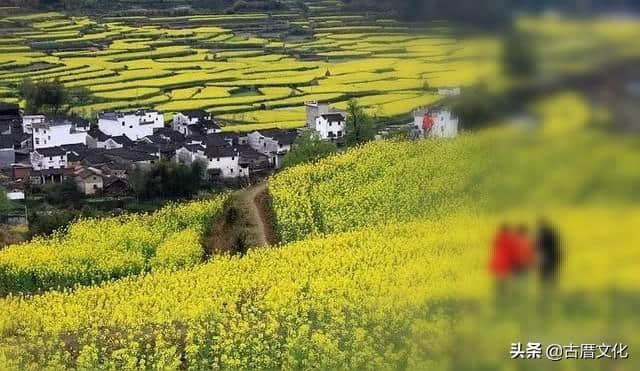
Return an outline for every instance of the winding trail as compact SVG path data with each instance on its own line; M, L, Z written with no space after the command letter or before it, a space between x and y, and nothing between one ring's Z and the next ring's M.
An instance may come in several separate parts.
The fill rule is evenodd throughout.
M242 191L241 196L243 202L246 206L247 215L250 222L254 225L256 230L255 233L256 241L259 246L265 246L274 242L270 240L273 235L270 224L264 210L262 210L263 206L259 202L258 198L265 192L267 191L267 186L266 182L261 182Z

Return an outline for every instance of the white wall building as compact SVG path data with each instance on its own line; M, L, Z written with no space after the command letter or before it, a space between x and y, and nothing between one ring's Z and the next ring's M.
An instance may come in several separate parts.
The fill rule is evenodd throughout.
M345 116L341 113L329 113L327 114L323 114L316 118L315 131L319 134L321 139L328 140L335 140L343 137L345 132L346 122Z
M143 110L129 113L115 112L105 112L98 115L98 128L104 133L109 136L117 136L124 135L134 141L153 134L154 129L164 127L164 118L162 114L156 111Z
M421 136L440 138L449 138L456 137L458 133L459 120L453 114L450 110L442 109L419 109L414 112L414 125L420 132Z
M232 178L245 177L249 176L249 168L245 166L240 166L239 159L240 161L240 155L233 147L215 147L213 148L207 148L204 153L207 165L207 170L219 170L221 178Z
M291 149L294 142L298 135L296 131L290 131L279 129L266 129L268 130L255 131L248 134L248 142L249 146L258 152L268 157L270 162L275 168L279 168L284 157Z
M23 132L27 134L32 134L33 123L34 124L38 123L43 123L45 120L45 116L43 115L24 115L22 118L22 124Z
M316 124L316 119L322 115L330 113L330 108L328 104L312 101L312 102L305 102L306 114L306 120L307 128L311 130L315 130Z
M61 169L67 167L67 152L62 149L58 147L54 147L50 148L43 148L37 149L30 153L30 160L34 170L38 170Z
M48 148L65 145L74 144L86 144L87 140L87 134L89 127L89 123L81 119L65 117L50 118L46 117L43 121L33 121L31 124L32 128L33 146L34 149L43 148Z
M198 110L194 111L187 111L174 114L172 122L172 129L186 136L188 136L197 133L204 135L209 134L220 133L221 131L220 127L214 122L212 114L203 110ZM201 125L201 127L195 128L193 127L197 125Z

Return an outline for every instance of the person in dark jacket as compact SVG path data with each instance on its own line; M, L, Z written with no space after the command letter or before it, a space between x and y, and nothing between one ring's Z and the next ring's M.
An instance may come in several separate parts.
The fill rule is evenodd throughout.
M558 270L561 260L560 242L558 234L548 221L541 219L538 223L538 228L536 242L538 257L540 278L543 284L554 284L557 278Z

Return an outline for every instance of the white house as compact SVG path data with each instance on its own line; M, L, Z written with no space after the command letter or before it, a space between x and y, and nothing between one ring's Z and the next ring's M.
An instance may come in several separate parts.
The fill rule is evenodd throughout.
M316 118L315 130L319 135L321 139L328 140L335 140L343 137L345 132L346 122L345 116L341 113L329 113L327 114L323 114Z
M334 140L342 137L344 134L346 123L346 113L332 109L328 104L315 102L305 102L306 112L306 123L308 129L316 131L321 139L326 140Z
M44 115L24 115L22 118L22 124L23 132L28 134L32 134L32 132L33 124L38 123L36 124L42 123L46 120Z
M34 170L40 170L61 169L67 167L67 152L62 149L58 147L53 147L49 148L42 148L36 149L30 153L30 160Z
M204 154L206 161L208 171L218 171L221 178L228 178L249 177L249 170L248 166L240 166L240 156L237 150L232 147L211 147L205 149Z
M450 110L444 109L433 108L429 109L419 109L414 112L414 127L418 129L421 136L427 137L446 138L456 137L458 133L458 127L459 121Z
M315 130L316 124L316 119L322 115L330 113L330 108L328 104L315 102L315 101L305 102L306 114L306 120L307 128L311 130Z
M89 125L87 121L74 117L47 117L42 121L33 121L31 124L32 129L33 149L44 148L48 148L71 144L86 144Z
M276 168L280 168L283 157L290 151L293 144L298 135L296 131L291 130L271 129L256 131L248 134L248 142L249 146L258 152L268 157L271 164Z
M104 177L101 171L95 168L89 167L78 167L75 168L72 176L80 189L85 195L93 195L100 191L104 188Z
M134 141L153 134L154 129L164 127L164 118L162 114L156 111L144 110L128 113L118 112L103 112L98 115L98 127L100 131L109 136L113 137L123 135Z
M208 163L208 159L206 159L205 152L205 147L200 144L187 144L177 149L174 157L174 161L179 164L186 165L190 165L197 160L202 160L204 163Z
M174 114L172 122L172 129L186 136L197 134L203 135L219 133L221 132L221 128L213 119L212 114L203 110L197 110L193 111L187 111Z

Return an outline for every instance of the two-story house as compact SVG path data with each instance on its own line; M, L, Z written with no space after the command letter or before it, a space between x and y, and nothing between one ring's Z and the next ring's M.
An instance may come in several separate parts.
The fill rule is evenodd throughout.
M33 122L32 127L33 149L43 148L47 148L70 144L86 144L89 127L89 122L79 117L67 116L47 116L43 121Z
M33 169L37 171L41 170L60 169L67 167L68 160L66 151L59 147L50 147L46 148L39 148L30 153L30 161Z
M212 114L202 110L196 110L194 111L189 111L177 113L173 116L172 127L173 130L178 132L185 136L202 135L220 133L221 129L218 123L213 120Z
M164 118L162 114L156 111L146 110L141 110L127 113L119 112L103 112L98 115L98 126L99 130L108 136L114 137L124 135L134 141L153 134L155 129L164 127Z
M229 146L224 146L222 147L207 147L204 152L207 163L207 171L212 174L217 173L222 178L230 178L249 177L249 169L248 165L240 166L240 156L237 150Z
M329 113L327 114L323 114L316 118L315 130L319 135L321 139L326 140L336 140L341 138L345 135L346 121L345 116L341 113Z
M276 168L280 167L284 156L289 152L294 142L298 135L297 131L293 130L270 129L251 132L248 135L248 143L251 148L268 157L272 166Z

